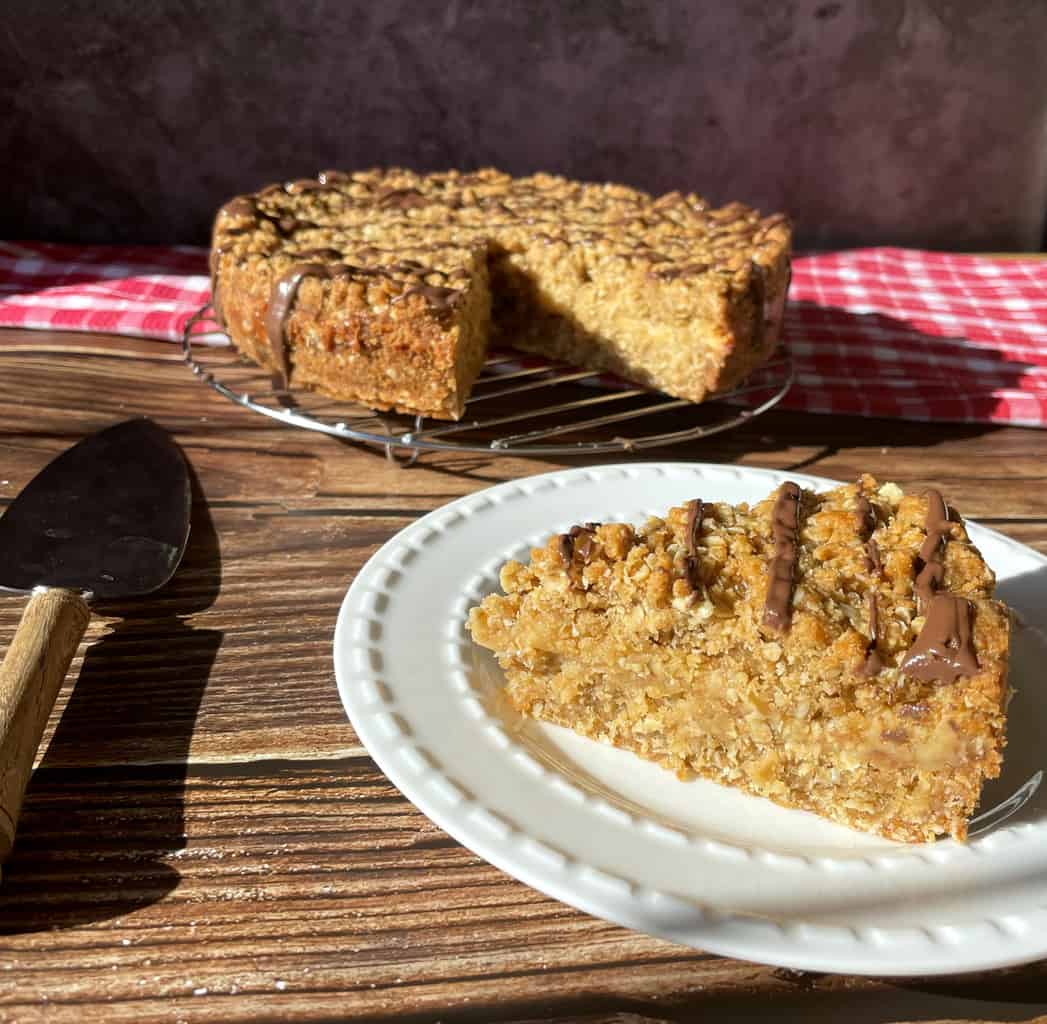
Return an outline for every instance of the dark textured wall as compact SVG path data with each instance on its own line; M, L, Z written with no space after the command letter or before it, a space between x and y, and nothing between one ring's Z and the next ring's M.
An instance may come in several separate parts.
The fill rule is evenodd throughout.
M590 179L616 179L651 190L694 189L720 202L734 198L794 214L802 244L908 243L949 248L1037 248L1044 220L1047 4L1040 0L768 0L706 2L389 0L210 2L202 0L44 0L6 6L0 44L0 161L4 185L0 237L198 242L205 240L211 212L224 198L267 182L310 174L318 169L398 163L425 169L495 165L519 174L542 169Z

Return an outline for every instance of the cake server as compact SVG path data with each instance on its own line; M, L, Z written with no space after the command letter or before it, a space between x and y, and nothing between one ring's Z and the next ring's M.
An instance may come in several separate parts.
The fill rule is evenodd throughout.
M191 493L187 467L179 448L162 429L147 419L132 419L89 436L48 464L24 489L0 519L0 589L32 594L0 669L0 861L9 854L36 751L61 684L90 619L88 601L134 598L156 590L170 579L180 562L189 533Z

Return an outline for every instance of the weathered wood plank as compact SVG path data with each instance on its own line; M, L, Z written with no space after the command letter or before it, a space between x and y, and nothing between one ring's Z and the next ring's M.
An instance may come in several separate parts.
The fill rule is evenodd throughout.
M814 1020L879 1008L877 1020L957 1016L976 993L980 1014L1022 1009L1027 1016L1047 1011L1047 964L951 982L889 981L803 974L714 957L604 924L517 883L450 840L403 800L366 757L317 766L268 763L200 773L169 768L46 769L35 778L26 803L20 841L0 892L0 1019L62 1021L94 1016L115 1021L204 1021L373 1019L566 1020L613 1011L680 1020L711 1013L718 1019L753 1019L769 1008Z

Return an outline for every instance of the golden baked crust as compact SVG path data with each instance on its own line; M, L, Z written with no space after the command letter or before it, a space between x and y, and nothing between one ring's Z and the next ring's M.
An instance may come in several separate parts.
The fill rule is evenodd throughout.
M576 529L574 538L555 537L533 552L529 565L509 561L501 571L503 594L490 595L469 614L473 640L495 652L505 673L507 697L518 711L634 751L685 776L695 774L900 841L927 841L945 833L962 839L984 779L998 776L1004 739L1009 626L1008 610L993 598L994 577L952 512L940 544L928 537L929 501L866 478L825 494L799 492L799 521L788 598L791 624L777 629L768 613L768 587L776 546L773 519L780 514L781 490L753 507L703 503L691 548L694 505L676 508L638 528L616 523ZM974 672L957 677L947 666L928 667L912 655L918 638L930 640L926 602L918 601L914 584L926 557L941 566L933 601L963 600L956 606L970 613ZM945 661L963 659L949 646Z
M322 172L319 178L275 185L228 202L216 216L212 244L212 273L217 311L237 348L269 369L289 372L291 383L381 408L457 419L484 358L489 337L577 365L617 372L630 379L692 401L732 386L767 359L776 346L789 277L790 227L781 214L765 218L740 203L712 210L697 196L673 193L657 198L623 186L585 184L543 174L517 179L493 170L422 175L396 168L352 173Z

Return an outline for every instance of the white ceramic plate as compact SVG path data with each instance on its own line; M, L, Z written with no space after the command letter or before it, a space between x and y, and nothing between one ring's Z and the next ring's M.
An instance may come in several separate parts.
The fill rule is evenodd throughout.
M489 653L473 645L465 628L468 608L498 587L498 568L510 557L523 558L550 534L587 520L639 522L693 497L734 502L759 500L787 478L821 491L835 482L799 474L699 464L658 463L568 470L502 484L458 500L414 522L381 548L356 577L340 609L333 653L339 692L357 733L383 771L418 808L459 841L508 873L557 899L619 924L709 951L802 969L896 975L946 973L1007 965L1047 956L1047 788L1038 789L1046 708L1041 689L1047 656L1047 557L972 522L969 533L999 577L999 594L1026 619L1013 650L1011 730L1003 777L987 786L971 841L907 846L865 835L705 781L683 782L656 766L556 727L522 720L500 699L500 671Z

